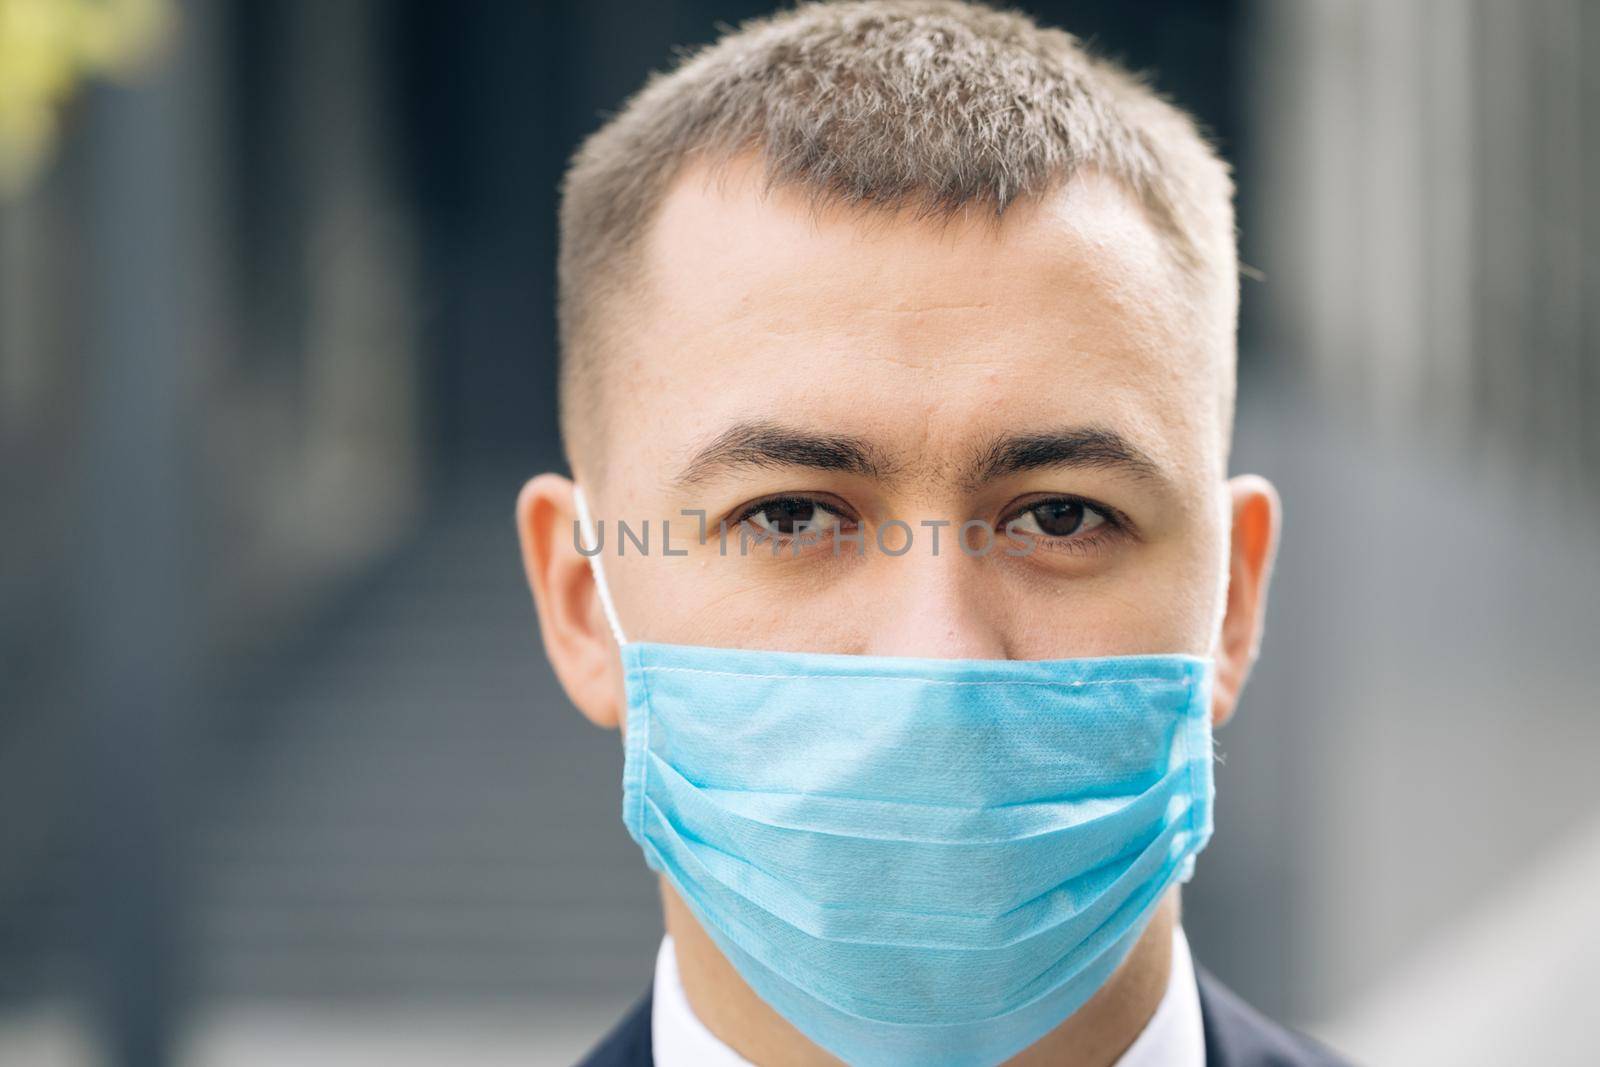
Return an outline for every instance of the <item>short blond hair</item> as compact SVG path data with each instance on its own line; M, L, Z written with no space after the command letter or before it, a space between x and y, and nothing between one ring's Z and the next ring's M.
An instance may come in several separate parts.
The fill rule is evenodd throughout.
M919 218L949 218L977 207L997 218L1018 199L1040 196L1086 167L1105 171L1134 193L1186 277L1222 294L1230 339L1236 324L1238 272L1230 171L1192 119L1137 77L1086 50L1076 37L1015 12L959 0L852 0L808 3L748 22L696 51L683 52L673 70L654 73L614 116L584 141L571 160L561 187L557 299L562 437L570 464L578 461L575 426L597 422L609 305L639 279L640 243L670 186L691 159L721 165L752 151L763 159L767 185L804 189L814 205L840 202L868 210L909 211ZM1232 378L1230 358L1223 425L1232 425Z

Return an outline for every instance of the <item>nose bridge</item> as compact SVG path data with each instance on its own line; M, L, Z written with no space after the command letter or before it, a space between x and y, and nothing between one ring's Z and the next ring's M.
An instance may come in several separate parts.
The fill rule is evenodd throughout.
M873 562L872 599L876 605L866 651L870 654L938 658L1007 658L1007 642L1003 627L1003 616L991 582L984 582L985 560L964 553L952 536L941 537L937 555L933 552L927 529L922 529L909 552L896 557L878 552Z

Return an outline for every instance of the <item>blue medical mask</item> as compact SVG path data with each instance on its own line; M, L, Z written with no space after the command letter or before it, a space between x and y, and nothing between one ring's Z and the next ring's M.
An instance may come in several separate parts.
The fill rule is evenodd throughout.
M627 696L623 820L653 869L663 874L748 985L810 1040L853 1065L995 1065L1039 1040L1082 1006L1124 960L1168 887L1187 879L1212 830L1211 659L1181 653L1039 660L935 659L743 650L627 641L596 553L590 559L602 604L621 651ZM599 544L580 489L576 503L587 544Z

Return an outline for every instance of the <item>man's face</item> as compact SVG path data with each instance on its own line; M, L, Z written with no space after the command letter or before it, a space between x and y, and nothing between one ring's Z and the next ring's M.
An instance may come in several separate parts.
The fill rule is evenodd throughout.
M1232 343L1222 314L1196 309L1139 206L1110 180L1084 175L1045 201L1012 207L998 229L964 221L946 226L834 210L814 219L800 193L758 194L754 170L741 165L721 184L689 172L666 199L645 250L649 280L606 375L604 480L588 489L610 530L604 563L630 640L812 652L1023 659L1213 650L1232 517L1224 471L1221 385ZM615 556L615 520L652 527L649 555ZM806 531L814 543L740 546L741 524L749 535ZM975 519L1000 535L986 553L983 528L971 529L963 552L958 528ZM661 519L672 519L671 548L683 557L662 554ZM703 512L712 536L697 544L698 521L680 512ZM838 536L861 532L864 550Z
M754 170L735 167L723 183L691 171L670 192L645 245L646 284L620 316L599 410L585 436L599 448L575 459L597 518L607 523L604 568L629 640L778 651L989 659L1039 659L1158 653L1215 654L1212 719L1229 717L1255 657L1280 521L1276 490L1254 474L1225 479L1224 375L1231 372L1231 304L1195 307L1143 213L1115 184L1084 176L1046 200L1011 207L997 229L968 221L944 227L838 209L814 218L803 194L758 195ZM545 649L569 697L593 722L617 728L627 703L620 655L605 622L590 561L575 547L573 483L549 473L530 480L518 501L518 528ZM687 987L714 1029L738 1030L764 1061L795 1062L801 1038L749 990L663 880L664 911ZM1175 916L1172 894L1133 954L1150 975ZM1114 993L1080 1030L1064 1023L1042 1061L1077 1043L1126 997ZM649 551L617 554L619 521L649 532ZM741 530L805 538L742 546Z

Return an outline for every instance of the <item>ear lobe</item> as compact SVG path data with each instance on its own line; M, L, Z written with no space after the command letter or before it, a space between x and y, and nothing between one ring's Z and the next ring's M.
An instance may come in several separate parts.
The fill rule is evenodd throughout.
M1216 671L1213 691L1212 714L1214 726L1220 727L1231 718L1259 651L1263 631L1268 589L1280 538L1282 506L1277 491L1268 480L1259 475L1238 475L1227 482L1233 506L1229 558L1229 578L1225 612L1216 643Z
M620 722L622 682L617 650L604 618L589 561L577 549L575 541L576 508L573 502L573 481L549 472L533 478L522 488L516 507L516 521L525 571L536 609L541 639L547 656L567 695L585 716L602 728L615 729Z

